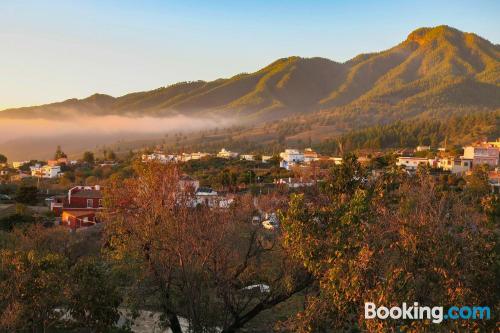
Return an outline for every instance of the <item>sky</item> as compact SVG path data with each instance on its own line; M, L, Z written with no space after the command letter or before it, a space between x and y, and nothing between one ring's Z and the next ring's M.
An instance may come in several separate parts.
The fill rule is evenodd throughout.
M52 0L48 1L22 0L0 0L0 109L41 104L73 98L83 98L97 92L118 96L131 92L149 90L181 81L209 80L257 70L279 58L291 56L308 57L319 56L342 62L362 53L380 51L391 47L404 40L409 33L419 27L446 24L464 31L473 32L495 43L500 43L500 1L423 0L405 1L338 1L304 0L204 1L184 0L180 1L124 0Z

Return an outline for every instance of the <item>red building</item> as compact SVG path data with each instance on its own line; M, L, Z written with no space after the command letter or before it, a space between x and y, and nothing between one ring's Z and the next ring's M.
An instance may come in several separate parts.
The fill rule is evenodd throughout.
M51 211L62 217L62 223L74 228L92 225L99 222L96 218L96 213L101 210L103 206L102 202L103 198L101 188L98 184L94 186L78 186L71 188L68 192L67 196L60 196L54 198L50 205Z
M61 224L69 226L72 229L76 229L80 228L94 225L98 222L95 215L95 212L91 211L69 210L71 211L63 211L61 219Z

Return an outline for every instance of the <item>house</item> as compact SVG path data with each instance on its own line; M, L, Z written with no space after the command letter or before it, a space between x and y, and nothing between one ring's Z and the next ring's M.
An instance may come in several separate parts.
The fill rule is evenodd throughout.
M58 158L60 159L52 160L48 160L47 163L48 166L68 165L70 161L66 158Z
M189 154L191 155L191 160L199 160L206 157L210 156L210 154L205 152L195 152L197 153L193 153Z
M493 144L485 142L481 142L473 145L464 147L464 151L463 158L472 160L472 166L486 164L492 167L496 167L499 163L499 154L500 148Z
M437 166L438 167L444 170L449 171L454 174L462 174L468 171L472 168L472 160L461 157L460 158L450 157L447 157L439 159Z
M304 151L304 161L305 163L309 163L314 161L318 161L319 159L319 154L310 148L306 148Z
M51 179L49 178L54 178L58 177L61 172L61 167L57 165L58 166L52 166L48 165L40 166L38 163L37 165L30 167L31 171L31 175L35 177L46 178Z
M210 154L209 153L201 152L198 152L194 153L183 153L180 155L174 156L174 159L180 161L200 160L201 159L210 156Z
M12 162L12 165L14 169L18 169L22 166L29 163L29 161L16 161Z
M270 230L275 230L279 228L279 220L276 214L277 213L266 213L264 217L264 222L263 220L262 225L265 229Z
M329 160L334 162L335 165L339 165L343 163L343 158L341 157L330 157Z
M431 149L431 147L429 146L417 146L416 149L417 152L430 151Z
M282 159L280 162L280 167L290 170L291 167L297 164L304 162L304 154L299 151L300 150L294 149L285 149L285 151L280 153L280 158Z
M98 222L96 218L96 211L80 210L73 210L71 211L63 211L61 218L61 224L69 227L72 229L77 229L83 227L93 226Z
M218 193L212 189L207 187L198 187L198 188L195 193L197 199L197 203L207 204L217 197Z
M271 155L262 155L262 159L261 159L263 163L267 163L274 157Z
M255 155L249 154L244 154L240 155L240 157L242 160L250 161L254 161L255 159Z
M427 158L415 157L398 157L398 159L396 163L397 166L404 166L405 169L409 171L415 171L418 167L420 165L425 165L423 166L429 165L431 164Z
M489 142L487 143L493 147L500 148L500 138L496 138L498 139L495 141Z
M206 187L199 187L195 194L195 199L192 203L192 206L195 207L199 205L205 205L212 208L228 208L234 202L234 198L228 197L221 197L217 192L210 188Z
M229 159L232 158L237 158L239 154L239 153L226 150L225 148L222 148L220 152L217 153L217 157Z
M488 177L488 181L490 185L492 193L500 194L500 168L496 168L494 171L490 171Z
M96 214L103 209L103 197L101 185L97 185L93 186L75 186L69 190L66 196L54 196L50 202L50 210L56 214L62 216L62 223L74 228L85 226L89 223L93 224L98 222L96 219Z
M150 154L143 154L142 157L142 161L145 162L149 162L154 161L159 162L164 164L166 163L175 161L175 157L172 155L165 155L164 153L158 152L154 152Z
M189 161L193 159L192 156L192 154L188 153L182 153L181 155L177 155L176 158L178 160L185 162Z
M316 183L312 180L306 181L301 178L294 178L288 177L290 178L283 178L276 181L275 182L276 185L285 185L291 188L309 187L314 185Z

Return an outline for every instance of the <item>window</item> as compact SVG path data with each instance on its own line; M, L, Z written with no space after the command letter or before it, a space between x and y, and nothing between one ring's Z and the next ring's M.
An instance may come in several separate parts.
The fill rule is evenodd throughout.
M92 208L93 206L93 199L87 199L87 208Z
M98 203L100 208L101 207L103 206L103 199L99 199Z

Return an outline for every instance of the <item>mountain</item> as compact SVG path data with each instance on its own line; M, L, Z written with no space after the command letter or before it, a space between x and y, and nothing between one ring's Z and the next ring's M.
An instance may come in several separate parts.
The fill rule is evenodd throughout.
M81 115L97 116L104 115L149 116L162 117L179 114L190 115L209 115L238 116L257 121L281 118L292 115L307 114L316 111L334 111L340 107L344 110L397 108L413 114L435 108L462 106L500 108L500 46L472 33L465 33L446 25L432 28L421 28L410 33L407 39L391 49L378 53L362 54L342 64L323 58L305 58L293 57L280 59L256 72L208 82L203 81L183 82L151 91L132 93L117 98L106 95L96 94L81 100L73 99L51 104L0 111L0 117L23 118L54 118Z

